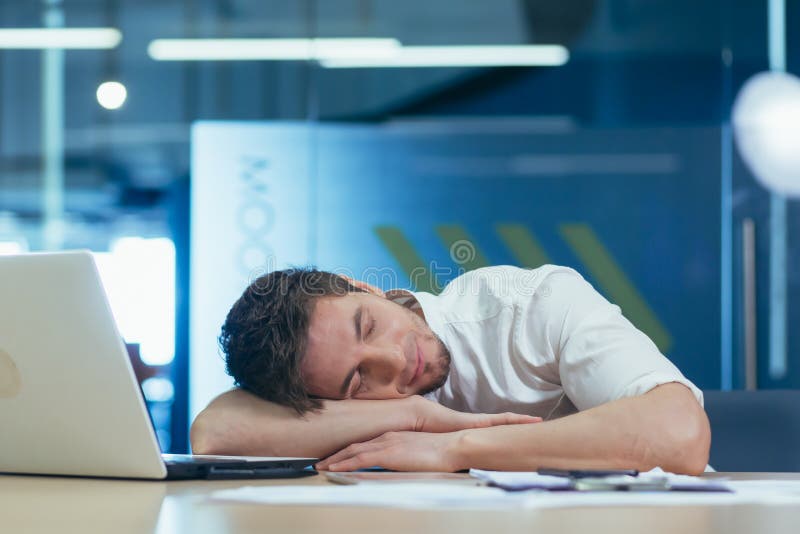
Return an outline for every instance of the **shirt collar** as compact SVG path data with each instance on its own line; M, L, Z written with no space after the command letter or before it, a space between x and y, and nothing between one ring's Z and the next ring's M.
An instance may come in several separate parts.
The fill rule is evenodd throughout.
M415 308L414 304L418 304L422 311L426 322L435 335L445 343L445 322L437 296L426 292L414 292L403 289L394 289L386 292L386 298L411 309Z

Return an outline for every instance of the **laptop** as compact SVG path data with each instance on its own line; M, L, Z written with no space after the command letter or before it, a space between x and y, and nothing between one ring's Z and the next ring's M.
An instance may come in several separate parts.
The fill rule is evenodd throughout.
M301 476L315 473L310 467L319 459L313 458L162 455L144 401L121 336L118 331L93 258L87 251L0 256L0 473L35 474L149 479L226 478L259 478Z

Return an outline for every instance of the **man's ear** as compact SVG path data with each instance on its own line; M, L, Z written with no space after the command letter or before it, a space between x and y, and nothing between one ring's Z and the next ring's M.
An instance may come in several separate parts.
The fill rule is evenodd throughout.
M350 284L363 290L369 293L385 298L385 293L381 289L377 287L362 281L355 280L355 279L345 275L339 274L338 276L347 280Z

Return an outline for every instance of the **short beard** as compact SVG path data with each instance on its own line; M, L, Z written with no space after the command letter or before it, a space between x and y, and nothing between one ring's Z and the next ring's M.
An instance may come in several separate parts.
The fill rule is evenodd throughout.
M451 354L440 338L433 333L439 348L437 361L440 375L433 384L422 390L417 394L424 396L437 390L445 384L448 378L451 362Z
M424 396L442 387L446 382L449 374L451 362L451 355L449 350L441 339L430 328L425 320L412 310L401 306L401 307L413 316L413 322L418 325L420 328L428 333L425 337L434 339L438 348L436 361L432 363L427 363L425 371L431 369L436 365L439 374L432 384L415 394Z

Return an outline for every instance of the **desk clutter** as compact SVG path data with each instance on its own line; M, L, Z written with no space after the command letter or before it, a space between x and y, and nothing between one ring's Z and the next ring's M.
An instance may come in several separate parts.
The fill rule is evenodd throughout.
M265 505L384 507L414 509L463 509L516 508L521 509L610 506L673 506L758 504L777 505L800 504L800 481L766 480L737 480L713 479L671 474L657 469L637 476L613 474L603 477L576 477L543 475L533 472L506 472L471 470L472 479L448 480L435 473L406 474L399 480L394 473L371 473L368 479L355 477L351 480L334 478L338 484L318 486L249 486L218 491L211 494L211 499Z
M607 471L563 471L556 475L544 473L556 473L556 470L540 470L536 472L513 472L487 471L474 469L470 470L470 475L484 482L488 485L510 491L538 490L563 491L668 492L729 492L733 491L725 481L669 473L657 468L645 473L634 471L619 472Z

